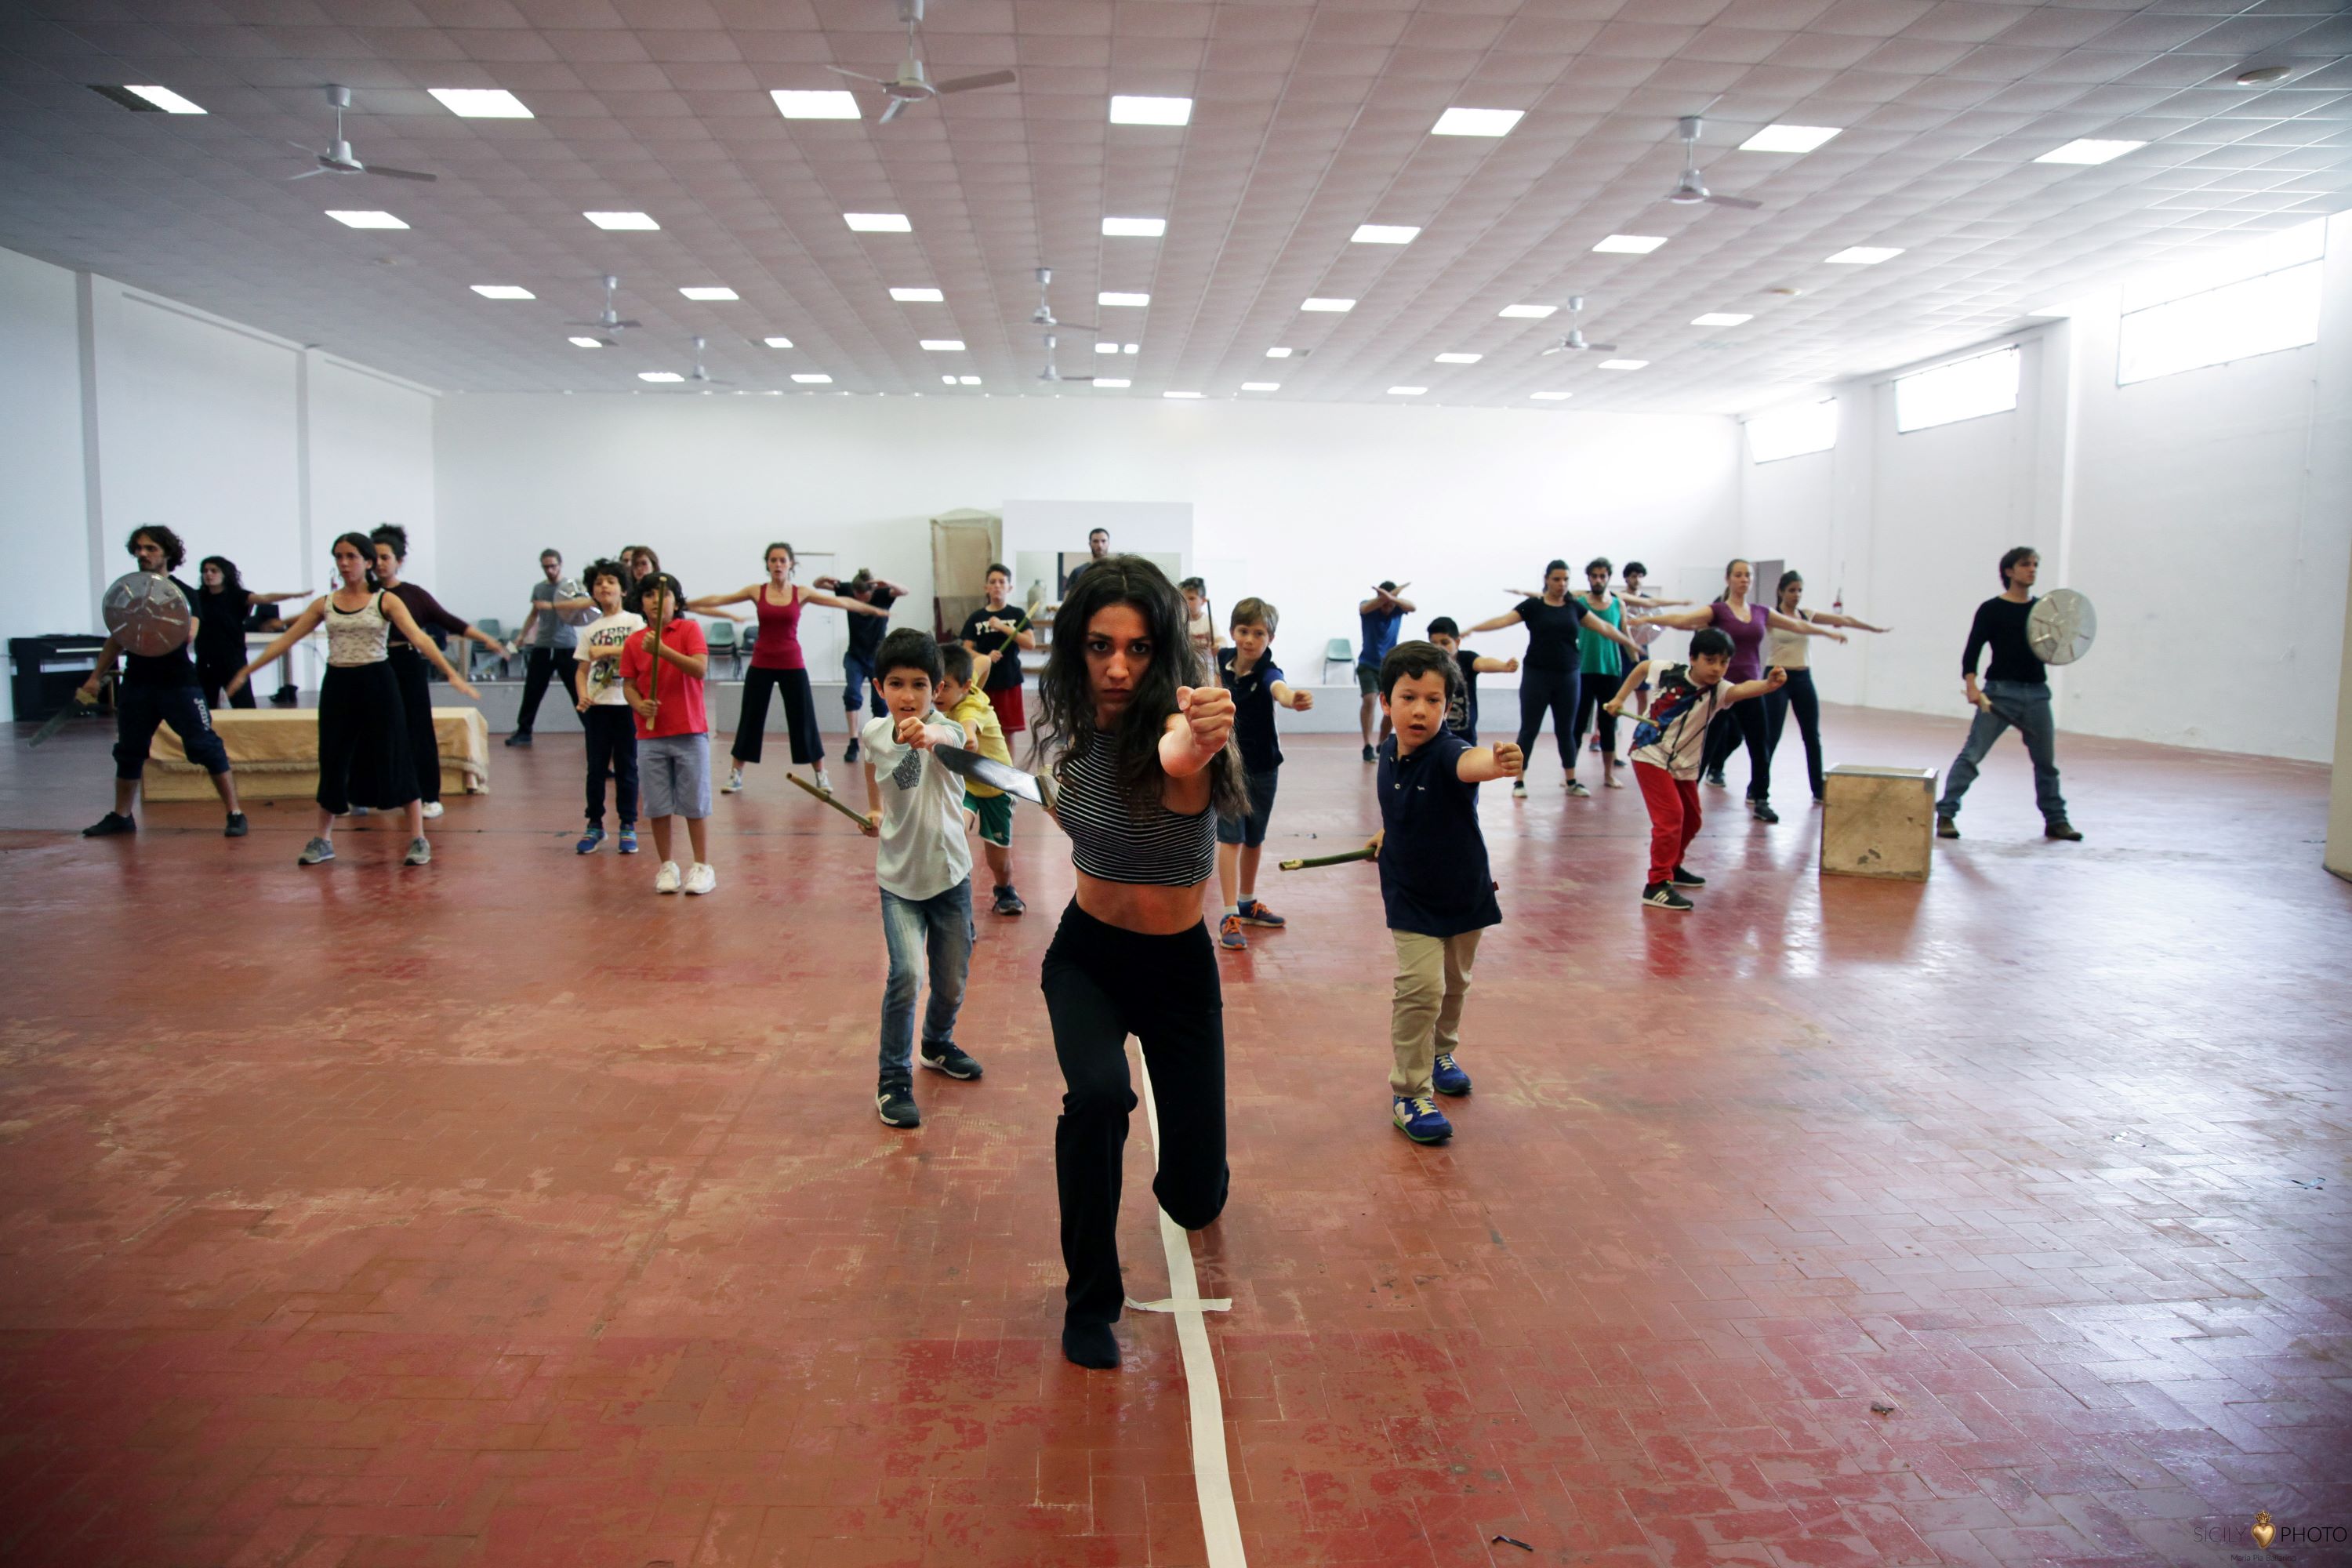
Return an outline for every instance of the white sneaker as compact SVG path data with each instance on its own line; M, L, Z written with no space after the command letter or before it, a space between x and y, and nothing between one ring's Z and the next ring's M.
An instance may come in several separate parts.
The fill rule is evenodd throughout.
M820 790L831 795L833 787L825 772L820 768L814 773L814 782Z
M444 804L436 800L425 803L422 807L422 816L428 819L438 818L444 815Z
M740 793L744 786L743 773L740 766L737 765L730 769L728 778L721 787L721 793Z
M708 864L695 862L688 872L683 884L683 891L689 895L703 895L715 891L717 884L715 869Z
M1515 780L1511 792L1514 798L1522 800L1527 798L1528 793L1524 779Z
M656 892L662 894L679 893L681 887L680 868L675 861L666 861L661 865L655 884Z

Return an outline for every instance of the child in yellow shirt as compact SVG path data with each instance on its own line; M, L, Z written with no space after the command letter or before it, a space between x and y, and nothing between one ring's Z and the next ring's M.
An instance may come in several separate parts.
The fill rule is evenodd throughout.
M971 685L973 660L970 650L960 644L947 644L940 648L945 672L938 700L939 707L952 721L963 726L979 755L1011 763L1012 756L1000 722L985 691ZM1026 910L1013 885L1010 867L1013 801L993 787L967 780L964 805L976 818L984 856L994 881L992 910L998 916L1019 916Z

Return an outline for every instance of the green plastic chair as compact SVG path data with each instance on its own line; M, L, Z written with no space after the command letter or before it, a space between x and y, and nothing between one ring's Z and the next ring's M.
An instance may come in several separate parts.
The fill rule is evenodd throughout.
M1351 639L1344 637L1336 637L1328 640L1323 660L1323 684L1329 684L1328 674L1330 666L1335 663L1340 664L1344 671L1353 668L1354 654Z
M723 653L730 658L731 679L740 679L743 647L736 623L719 618L709 626L706 637L708 647L714 654Z

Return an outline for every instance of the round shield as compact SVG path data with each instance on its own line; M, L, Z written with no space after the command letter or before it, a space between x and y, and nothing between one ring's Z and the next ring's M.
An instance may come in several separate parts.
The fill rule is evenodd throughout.
M575 628L589 626L601 618L604 613L599 607L592 605L586 608L563 613L560 618L562 624ZM588 596L585 587L576 579L566 578L559 583L557 591L562 597L569 598Z
M2026 637L2034 654L2048 665L2066 665L2077 660L2088 651L2096 637L2096 616L2091 602L2081 593L2062 587L2038 599L2029 614Z
M108 587L101 603L104 623L120 645L134 655L154 658L174 652L189 642L192 611L184 595L168 576L135 571L118 579Z

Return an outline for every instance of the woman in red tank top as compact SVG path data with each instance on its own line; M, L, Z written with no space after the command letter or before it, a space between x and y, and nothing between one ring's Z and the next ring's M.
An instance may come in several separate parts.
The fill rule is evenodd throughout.
M798 631L803 608L810 604L837 607L855 614L887 616L887 612L850 598L798 585L791 580L796 559L788 543L772 543L764 553L769 580L731 593L691 600L687 609L713 614L730 605L750 601L757 614L758 632L744 687L732 752L733 765L722 793L738 793L743 788L743 767L761 761L764 726L772 693L781 693L794 764L812 766L816 785L830 791L815 707Z

